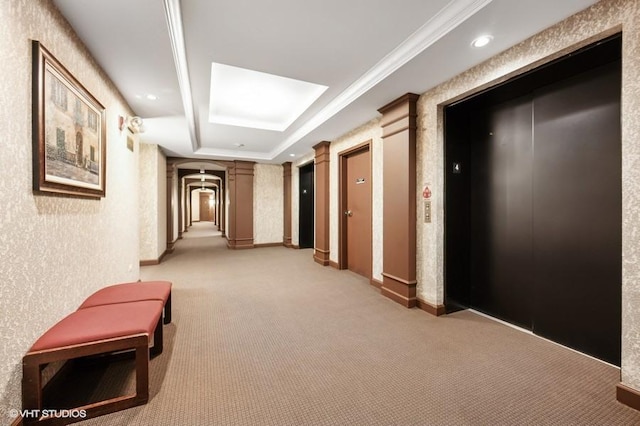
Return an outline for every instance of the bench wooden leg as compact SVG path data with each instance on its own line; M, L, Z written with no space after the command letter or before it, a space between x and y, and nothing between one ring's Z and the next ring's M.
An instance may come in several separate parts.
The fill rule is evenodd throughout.
M167 324L171 323L172 319L171 314L172 309L171 304L171 293L169 293L169 295L164 307L164 324Z
M154 331L153 346L149 351L151 356L156 356L162 353L163 349L163 328L162 324L163 320L160 318L156 327Z

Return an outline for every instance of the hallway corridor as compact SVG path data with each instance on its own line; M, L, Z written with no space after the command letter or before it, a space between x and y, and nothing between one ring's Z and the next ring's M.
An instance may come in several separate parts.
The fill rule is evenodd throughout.
M233 251L226 248L225 239L210 233L197 223L176 245L176 250L159 265L142 268L143 280L165 279L173 282L173 323L165 327L165 352L151 362L151 399L149 404L84 422L89 425L363 425L595 424L626 425L640 423L640 413L616 402L613 390L619 379L619 370L551 343L466 311L438 318L416 309L407 309L383 297L359 275L314 264L310 250L295 250L278 247ZM116 376L105 374L103 386L118 386Z

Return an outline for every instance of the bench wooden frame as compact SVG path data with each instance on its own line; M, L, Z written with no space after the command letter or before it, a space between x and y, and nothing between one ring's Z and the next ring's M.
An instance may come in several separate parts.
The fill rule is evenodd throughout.
M23 358L22 410L36 410L40 413L43 409L42 386L42 368L47 364L57 361L64 361L87 356L105 354L130 350L135 350L136 390L135 394L116 397L78 407L64 408L68 410L85 410L87 415L83 418L57 418L53 417L39 418L24 418L23 423L30 424L38 422L46 424L67 424L144 404L149 400L149 366L150 354L155 356L162 352L163 344L162 315L154 330L153 347L149 350L150 336L146 333L141 333L61 347L29 352Z

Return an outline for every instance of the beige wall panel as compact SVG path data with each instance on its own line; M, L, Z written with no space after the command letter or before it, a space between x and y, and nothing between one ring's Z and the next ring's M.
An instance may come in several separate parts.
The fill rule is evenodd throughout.
M2 208L0 223L1 242L0 247L0 334L2 341L0 348L0 412L21 406L21 358L38 337L57 321L75 309L92 292L104 286L118 282L137 280L139 276L138 171L138 147L136 142L133 152L127 149L126 133L118 130L118 115L132 115L126 103L94 61L65 21L48 0L0 1L0 49L2 53L0 89L0 126L3 130L3 152L0 156L0 168L4 177L0 182L0 201ZM31 42L38 39L106 108L106 125L107 139L106 198L97 200L32 195L31 110Z

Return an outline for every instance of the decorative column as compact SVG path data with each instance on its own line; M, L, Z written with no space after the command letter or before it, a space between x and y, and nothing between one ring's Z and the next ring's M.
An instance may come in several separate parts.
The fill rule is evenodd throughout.
M329 230L329 209L330 203L329 196L330 174L330 142L323 141L313 147L315 151L315 235L314 261L324 266L329 265L330 261Z
M225 238L226 226L225 224L226 220L225 218L226 210L225 206L226 200L225 183L224 179L221 179L219 189L219 208L220 216L219 229L221 232L221 236Z
M291 215L292 175L292 162L285 162L283 165L283 182L284 192L283 221L284 225L283 236L283 243L285 247L292 248L292 224Z
M173 239L173 189L174 174L177 170L173 164L167 162L166 171L166 178L167 180L166 185L167 197L166 195L167 207L167 237L166 235L167 246L166 253L173 253L175 241Z
M254 248L253 221L253 190L254 162L240 161L233 161L231 166L228 168L229 178L229 195L230 199L229 210L229 234L227 237L227 244L229 248L234 249Z
M416 104L419 95L409 93L377 110L383 115L381 123L383 135L383 280L381 291L383 295L408 308L416 307L416 136L416 123L417 119Z

